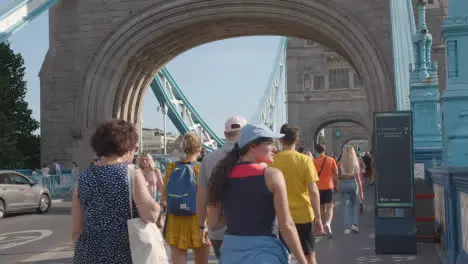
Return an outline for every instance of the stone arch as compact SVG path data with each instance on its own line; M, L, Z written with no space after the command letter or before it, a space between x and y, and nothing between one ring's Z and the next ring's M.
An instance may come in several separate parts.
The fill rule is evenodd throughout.
M314 144L317 142L319 132L324 128L329 125L336 123L343 122L348 122L360 125L366 130L366 134L370 135L370 120L361 113L357 112L331 112L333 113L328 113L316 119L309 127L311 128L309 130L311 134L312 132Z
M334 4L322 1L280 0L263 1L257 0L222 0L214 2L210 0L189 1L174 0L170 1L157 1L149 7L134 13L130 12L129 18L118 25L103 41L90 61L83 80L83 88L76 97L78 109L75 113L75 126L82 128L92 128L100 121L111 118L122 118L136 123L141 114L142 100L145 90L158 70L171 59L189 49L212 41L241 36L264 35L284 35L313 40L321 43L339 52L355 67L362 77L369 103L369 113L394 109L393 76L391 72L392 63L384 59L382 47L378 45L375 38L366 25L362 24L355 15L345 12L339 3ZM359 119L359 123L364 124L363 120Z
M352 135L347 135L342 141L343 143L341 145L341 149L348 143L353 140L368 140L369 144L372 143L369 141L369 137L368 135L360 134L350 134Z

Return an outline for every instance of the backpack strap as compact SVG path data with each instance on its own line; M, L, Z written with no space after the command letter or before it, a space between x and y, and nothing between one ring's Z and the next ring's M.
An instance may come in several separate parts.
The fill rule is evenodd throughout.
M135 168L133 165L129 165L128 168L128 177L129 195L129 202L131 219L133 219L133 205L132 203L133 199L133 195L135 191Z
M325 164L328 157L326 156L322 163L322 165L319 173L318 176L320 179L320 176L323 170Z

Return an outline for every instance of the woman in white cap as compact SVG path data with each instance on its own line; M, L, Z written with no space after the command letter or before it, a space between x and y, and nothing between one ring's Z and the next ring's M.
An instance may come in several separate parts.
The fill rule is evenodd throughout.
M273 163L274 149L274 138L282 138L282 134L275 133L265 126L260 124L248 124L242 128L233 150L222 160L217 165L210 178L208 199L210 212L208 221L210 228L215 229L227 226L222 247L220 263L227 264L235 264L239 263L248 264L260 263L283 264L289 263L289 254L283 244L278 238L278 232L275 219L277 219L279 230L284 237L285 242L300 263L307 263L301 247L296 228L290 214L284 178L280 170L266 167L260 163Z

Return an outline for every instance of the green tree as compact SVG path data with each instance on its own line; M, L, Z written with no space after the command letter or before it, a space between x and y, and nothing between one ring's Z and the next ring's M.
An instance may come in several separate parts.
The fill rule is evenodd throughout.
M31 117L32 111L25 100L27 88L24 79L25 70L24 61L21 54L15 54L7 41L0 44L0 169L27 168L36 168L40 167L38 156L40 149L39 137L32 134L39 128L39 123Z

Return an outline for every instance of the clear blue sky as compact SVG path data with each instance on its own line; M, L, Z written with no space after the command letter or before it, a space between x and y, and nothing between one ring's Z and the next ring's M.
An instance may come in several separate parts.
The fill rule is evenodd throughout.
M232 115L242 115L249 119L255 111L267 85L277 51L280 39L279 37L267 37L261 36L232 39L214 42L187 51L168 63L167 67L192 104L213 129L221 136L226 118ZM28 25L19 31L9 39L12 48L23 55L27 72L26 77L28 92L26 99L33 112L34 119L40 120L40 84L38 75L48 48L48 14L45 13ZM162 115L157 110L158 102L149 88L144 99L143 120L144 127L153 128L157 127L162 128ZM177 132L169 120L169 131Z

